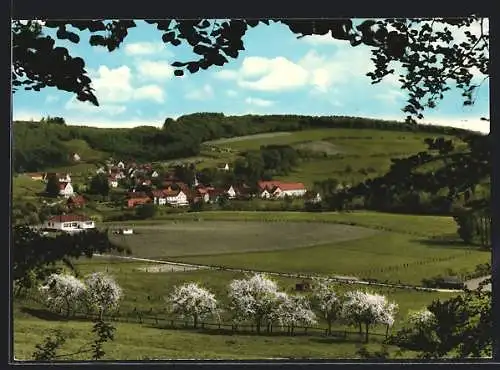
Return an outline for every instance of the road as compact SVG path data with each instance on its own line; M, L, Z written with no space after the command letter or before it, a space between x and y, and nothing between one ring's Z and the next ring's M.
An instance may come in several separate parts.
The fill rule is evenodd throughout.
M174 267L177 272L180 268L184 268L184 270L205 269L220 270L236 272L251 273L263 273L276 276L303 279L317 278L335 282L354 284L386 287L433 292L444 292L449 293L456 292L460 292L463 290L451 289L427 288L423 287L395 284L375 283L361 280L355 277L337 276L339 275L329 276L324 276L310 275L295 273L274 272L245 269L212 266L197 264L190 264L164 260L158 260L135 257L125 256L106 255L94 254L94 256L100 257L126 259L151 263L170 265Z

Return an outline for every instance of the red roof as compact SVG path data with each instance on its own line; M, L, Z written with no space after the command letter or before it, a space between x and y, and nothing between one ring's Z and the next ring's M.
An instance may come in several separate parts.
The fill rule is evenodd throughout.
M60 190L64 190L68 184L68 182L60 182L59 185Z
M74 196L69 198L68 201L69 202L76 204L84 204L85 202L85 198L84 200L83 196L79 195L80 196Z
M258 185L261 190L267 189L272 189L276 187L277 186L281 185L281 182L279 181L260 181L259 180Z
M154 197L160 198L164 197L164 191L162 190L154 190L151 192Z
M86 216L82 215L70 214L66 214L68 215L62 215L54 216L50 217L47 221L56 222L65 222L84 221L91 221L91 219Z
M284 191L289 190L304 190L306 189L304 184L302 183L280 183L277 187Z

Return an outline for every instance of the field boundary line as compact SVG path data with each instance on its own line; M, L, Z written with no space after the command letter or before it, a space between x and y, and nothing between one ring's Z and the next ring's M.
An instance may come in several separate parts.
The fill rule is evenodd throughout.
M328 281L350 284L366 285L413 290L431 292L436 292L453 293L464 292L460 289L451 289L431 288L401 284L380 283L361 280L357 278L341 276L331 276L312 275L296 273L290 273L236 268L198 264L193 264L164 260L158 260L135 257L104 254L94 254L94 256L132 260L160 264L172 265L176 266L187 267L194 269L201 269L218 270L234 272L249 273L261 273L283 277L303 279L320 279Z

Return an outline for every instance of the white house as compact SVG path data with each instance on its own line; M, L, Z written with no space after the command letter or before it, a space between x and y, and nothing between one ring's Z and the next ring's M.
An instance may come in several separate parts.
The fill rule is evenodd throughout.
M153 199L153 203L156 205L165 205L167 204L167 200L166 196L162 190L154 190L153 192L152 190Z
M106 170L102 167L101 167L97 169L96 172L97 174L101 174L106 173Z
M265 189L260 193L260 197L264 199L269 199L271 196L270 192L266 189Z
M221 164L218 166L219 170L225 171L229 171L230 168L228 163L225 163Z
M167 203L172 206L185 206L190 205L188 201L187 196L182 190L177 190L179 191L169 191L165 192L166 200Z
M322 199L321 195L317 192L307 192L305 195L306 198L306 202L311 203L319 203L323 200Z
M301 197L305 195L307 191L306 187L301 183L281 183L273 190L272 195L277 198L284 198L285 196L296 197Z
M157 171L153 171L151 174L152 179L153 178L157 178L159 175Z
M69 232L76 231L82 231L95 228L95 223L89 218L85 216L79 215L69 214L67 215L63 215L53 216L44 222L43 228L54 230L65 231Z
M125 169L125 165L121 160L119 163L118 161L117 167L121 169Z
M74 190L70 182L60 182L59 185L59 195L69 198L74 195Z
M234 186L230 186L230 188L225 192L228 194L228 198L230 199L234 199L236 196L236 192L234 188L232 187Z
M77 162L81 160L81 158L78 153L73 153L73 156L72 157L75 162Z
M71 178L69 174L67 173L65 174L59 174L58 176L59 182L64 182L71 183Z
M108 179L109 186L112 188L117 188L118 186L118 181L116 177L114 176L110 176Z

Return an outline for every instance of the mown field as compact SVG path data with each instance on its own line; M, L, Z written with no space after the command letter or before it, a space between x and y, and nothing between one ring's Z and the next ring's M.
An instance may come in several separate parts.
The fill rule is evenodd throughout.
M452 237L456 229L454 221L449 217L382 214L373 212L331 213L267 212L208 212L197 214L190 213L169 216L177 221L153 221L142 223L124 223L135 228L139 234L130 236L120 236L115 239L119 244L130 247L136 256L199 264L277 272L289 272L332 275L343 275L375 279L382 281L420 285L423 279L438 275L446 275L449 269L462 273L473 271L476 265L487 262L492 258L490 253L459 242ZM355 225L360 228L345 229L346 224Z

